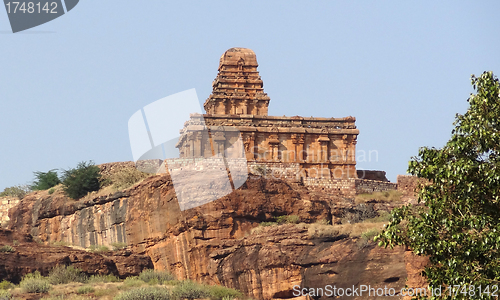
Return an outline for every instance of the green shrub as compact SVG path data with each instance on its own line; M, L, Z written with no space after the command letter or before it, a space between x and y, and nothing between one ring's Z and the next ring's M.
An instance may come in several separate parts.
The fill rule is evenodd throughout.
M95 289L93 287L89 286L82 286L78 288L76 292L78 293L76 294L87 294L95 292Z
M28 185L18 185L16 186L8 187L3 190L4 191L0 193L0 197L17 197L21 199L31 192L31 187Z
M296 215L290 215L288 216L280 216L276 217L276 222L279 224L283 224L287 223L296 224L300 222L300 217Z
M294 224L298 224L300 221L300 217L296 215L289 215L287 218L287 223Z
M3 290L0 290L0 299L3 300L10 300L12 298L12 294L10 293L11 292L5 289L1 289Z
M15 250L12 246L8 245L2 245L4 246L0 247L0 252L15 252Z
M72 266L58 265L52 269L48 275L48 279L50 283L55 285L60 284L66 284L72 282L86 282L87 277L81 270Z
M48 191L48 192L50 195L54 193L55 191L55 189L54 188L50 188Z
M127 247L127 243L119 242L114 242L116 243L112 243L111 245L114 251L123 249Z
M49 282L46 278L42 277L40 273L37 271L33 272L35 273L30 273L25 275L21 281L20 286L23 291L27 293L44 293L48 292L51 288L51 286Z
M102 245L91 245L89 248L90 251L93 252L97 253L108 252L109 250L110 249L106 246Z
M99 167L95 166L93 162L80 162L76 168L63 171L62 182L64 186L64 190L68 196L74 199L78 199L86 195L91 192L99 190L100 186L100 181L101 175Z
M32 190L47 190L61 183L61 182L57 174L54 169L47 172L34 172L35 178L31 187Z
M283 224L287 222L287 216L279 216L275 218L276 222L276 223L281 224Z
M361 237L366 239L369 240L373 240L373 238L379 234L379 230L377 229L371 229L367 231L363 233L362 233Z
M166 271L159 271L151 269L147 269L142 271L139 275L138 279L139 279L147 283L155 283L162 284L167 281L171 281L176 279L175 278L170 272Z
M124 281L124 285L128 287L137 287L145 284L145 282L139 279L138 276L130 276L132 277L127 277Z
M260 223L259 224L259 225L264 227L277 225L279 223L275 222L262 222Z
M113 300L167 300L174 299L171 294L169 290L159 287L143 287L123 292L113 298Z
M87 283L91 284L98 283L118 282L120 281L120 279L114 275L110 274L106 275L93 275L88 278L86 282Z
M206 298L210 296L210 289L206 286L190 280L186 280L181 282L173 288L172 292L175 297L179 299L191 299Z
M217 286L208 286L209 295L210 299L215 300L221 300L228 299L241 298L244 296L243 295L240 291L222 286L215 285Z
M52 242L51 245L56 246L69 246L69 243L64 241L54 241L56 242Z
M94 296L98 298L104 297L110 295L115 295L118 291L118 289L113 287L111 288L106 287L101 289L96 289L94 293Z
M14 286L12 283L6 280L2 280L4 281L0 282L0 290L5 290L9 289Z

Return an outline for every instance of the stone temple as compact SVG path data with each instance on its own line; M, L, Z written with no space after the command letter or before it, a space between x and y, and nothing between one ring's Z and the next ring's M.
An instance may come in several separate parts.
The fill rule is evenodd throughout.
M354 117L334 118L324 118L293 116L268 116L268 109L270 98L263 90L263 82L257 69L258 65L255 53L251 49L239 48L231 48L221 56L217 76L213 82L213 91L204 104L205 114L192 114L181 131L181 136L176 146L179 150L181 158L206 158L216 156L232 145L242 143L242 153L230 154L245 157L249 165L282 166L292 165L298 168L297 177L308 178L340 179L357 178L355 157L357 136L360 132L356 127ZM210 131L204 131L200 128L210 128Z

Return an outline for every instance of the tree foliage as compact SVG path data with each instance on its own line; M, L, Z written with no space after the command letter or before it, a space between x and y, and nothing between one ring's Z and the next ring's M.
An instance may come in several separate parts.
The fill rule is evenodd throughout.
M442 296L431 299L492 299L500 293L500 209L500 83L492 72L485 72L479 77L472 76L472 84L475 91L468 100L470 106L464 115L457 114L451 138L442 149L430 148L421 148L417 156L410 161L408 170L410 174L430 180L430 184L422 187L419 192L419 206L405 206L393 211L393 220L378 237L380 246L406 245L416 254L429 256L430 262L424 272L430 287L442 287ZM445 288L458 284L461 288L451 293Z
M100 181L101 175L99 167L95 166L91 160L90 162L80 162L76 168L63 171L62 182L64 186L64 190L68 196L74 199L78 199L86 195L87 193L99 190L100 186Z
M0 194L0 197L17 197L21 199L25 197L26 195L32 191L30 185L15 185L17 186L8 187L3 190Z
M34 172L35 178L36 178L31 186L32 190L46 190L51 188L61 183L56 171L54 169L47 172Z

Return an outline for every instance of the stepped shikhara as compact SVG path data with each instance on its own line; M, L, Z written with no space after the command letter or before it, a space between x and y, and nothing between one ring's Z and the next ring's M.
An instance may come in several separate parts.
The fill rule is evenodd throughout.
M335 178L356 178L355 159L356 140L359 132L355 125L355 118L350 116L343 118L322 118L293 116L289 117L268 116L268 107L270 99L263 89L263 82L257 70L258 65L255 54L252 50L243 48L231 48L221 56L219 65L218 74L213 83L213 91L204 104L206 114L193 114L181 131L181 136L176 147L179 148L181 158L213 157L221 154L232 145L240 145L244 152L232 151L230 155L235 158L239 156L247 158L247 162L271 164L297 164L300 171L298 177Z

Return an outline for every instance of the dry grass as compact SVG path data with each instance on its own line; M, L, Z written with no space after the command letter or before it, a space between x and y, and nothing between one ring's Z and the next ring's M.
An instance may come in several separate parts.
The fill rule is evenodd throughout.
M38 293L36 299L53 300L85 300L89 299L98 300L110 300L117 299L118 295L122 294L121 299L132 299L124 296L130 295L129 291L135 291L133 294L144 299L149 294L137 293L137 289L164 289L168 291L167 296L174 295L191 299L195 296L200 295L204 296L204 299L221 300L228 298L232 299L236 298L243 299L239 291L219 286L210 286L186 280L181 281L173 280L173 276L166 272L147 270L141 273L148 282L141 281L138 276L128 277L124 281L110 282L103 282L99 279L108 279L113 275L101 276L97 276L92 280L88 280L83 283L77 282L72 282L64 284L58 284L52 285L48 283L48 278L42 276L38 273L31 274L28 277L46 281L50 288L45 293ZM14 285L6 281L4 285L10 288L6 294L0 296L9 297L9 299L26 299L28 293L18 285ZM118 278L111 278L113 281Z
M392 202L401 200L402 193L396 190L390 190L388 191L381 192L377 192L370 194L361 194L356 196L355 199L355 203L357 204L361 203L365 203L369 201L384 202Z
M41 299L52 300L65 300L69 299L74 300L80 300L93 298L94 299L111 300L120 292L120 288L123 283L97 283L91 284L77 283L73 282L71 283L58 285L54 285L51 291ZM80 295L83 287L91 287L95 291L86 293L84 295ZM14 297L17 292L13 292Z
M101 179L101 188L97 191L91 192L86 195L80 199L84 201L94 199L98 197L111 195L117 192L131 187L141 182L145 179L151 176L156 175L142 172L133 167L126 167L124 168L119 168L116 172L104 175Z
M337 225L307 224L308 230L308 234L310 238L328 238L335 237L343 235L355 238L361 237L363 233L372 230L381 230L387 222L380 222L372 223L364 222L360 223Z
M151 174L142 172L134 168L124 168L110 176L111 181L113 186L118 190L122 190L130 187L134 185L155 174Z
M110 185L97 190L99 191L90 192L85 196L78 200L81 201L86 201L94 199L98 197L105 196L113 194L118 191L114 186Z

